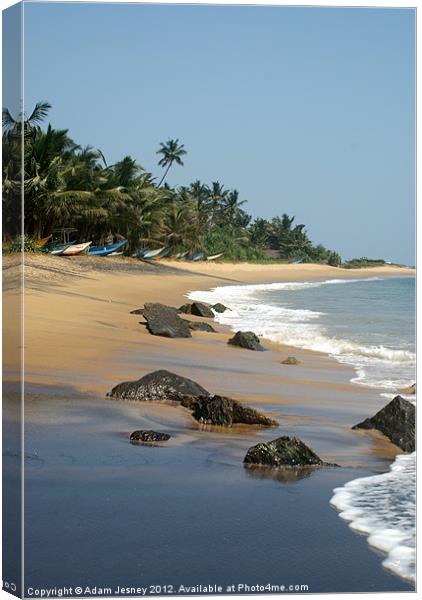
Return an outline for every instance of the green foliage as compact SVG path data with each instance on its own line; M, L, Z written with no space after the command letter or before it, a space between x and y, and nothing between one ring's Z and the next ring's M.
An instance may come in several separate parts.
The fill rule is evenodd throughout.
M266 262L268 250L281 262L299 259L305 262L328 262L340 265L341 257L320 245L314 246L308 236L304 224L295 224L295 217L283 214L268 220L259 217L253 221L244 208L246 202L236 189L228 189L218 181L207 184L197 180L186 186L171 188L164 180L172 165L183 166L183 157L188 153L178 139L170 139L159 147L159 166L165 170L158 184L152 173L148 172L129 155L109 166L101 151L88 146L82 148L69 137L67 130L55 130L49 124L45 130L41 127L51 107L47 102L39 102L29 116L23 115L14 118L6 108L3 112L3 172L4 234L6 240L15 239L10 246L18 248L20 243L15 241L20 232L21 176L24 171L25 213L25 232L24 245L27 251L36 251L31 238L38 239L52 234L54 229L69 227L77 228L79 240L101 245L111 237L129 239L127 251L131 253L141 247L164 245L174 252L189 252L202 251L208 255L224 252L223 260L256 261ZM24 135L24 159L21 165L21 150L22 128Z
M14 253L23 251L26 252L35 253L40 252L40 248L36 245L35 240L31 237L27 235L17 235L4 247L3 251L6 253Z
M346 268L361 268L378 266L382 266L386 264L385 260L381 259L370 259L366 257L362 257L360 258L353 258L346 262L343 266Z
M332 251L328 253L328 261L327 261L330 266L334 266L337 267L341 266L341 256L337 253L338 252Z

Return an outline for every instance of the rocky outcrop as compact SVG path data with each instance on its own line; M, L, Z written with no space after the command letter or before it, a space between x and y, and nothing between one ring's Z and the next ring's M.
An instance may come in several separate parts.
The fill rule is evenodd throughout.
M179 309L179 311L186 314L190 314L201 317L206 318L213 318L214 314L209 305L199 302L192 302L194 303L189 303L182 305Z
M212 304L212 308L215 312L220 313L222 313L226 311L226 310L230 310L230 309L221 303L217 303L213 305Z
M189 328L194 331L217 332L216 331L209 323L199 321L199 322L192 321L188 321Z
M280 360L281 364L288 365L295 365L300 364L300 362L297 358L293 356L290 356L285 359L281 361Z
M143 308L140 308L130 311L130 314L141 315L143 315L144 310Z
M337 466L337 465L326 463L299 439L295 437L284 436L268 442L263 442L249 448L243 462L248 465L260 465L270 467L300 467Z
M191 332L188 323L179 317L176 308L157 303L145 303L143 311L143 315L147 323L147 327L151 334L171 338L186 338L191 337Z
M354 426L352 429L376 429L381 432L394 444L406 452L413 452L415 449L415 406L410 402L404 399L400 396L396 396L393 400L371 418L367 418L362 422Z
M166 370L158 370L148 374L136 381L119 383L106 396L134 401L171 401L182 402L184 399L187 404L189 398L201 396L210 396L207 390L192 380L173 373Z
M192 416L201 423L226 427L230 427L234 424L244 423L245 424L269 426L277 426L278 423L252 408L244 406L231 398L216 395L211 397L210 396L195 398L188 408L192 408Z
M156 432L151 430L137 430L132 432L130 436L130 441L133 443L141 442L142 443L146 443L167 441L172 437L168 434L160 432Z
M258 351L265 351L264 347L260 343L259 339L253 332L247 331L238 331L234 336L234 337L228 340L228 344L240 347L251 350Z
M193 418L202 423L230 427L234 424L241 423L253 425L272 426L277 426L278 423L252 408L243 405L233 399L216 395L212 397L207 390L192 380L164 370L159 370L148 374L136 381L119 383L107 395L108 397L135 401L157 401L178 402L184 407L191 411Z

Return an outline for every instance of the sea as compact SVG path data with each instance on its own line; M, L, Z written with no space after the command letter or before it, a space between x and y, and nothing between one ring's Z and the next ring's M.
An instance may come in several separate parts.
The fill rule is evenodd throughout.
M295 347L327 353L339 362L351 365L354 369L354 384L375 387L387 401L397 395L397 391L416 382L415 281L414 277L374 278L361 279L331 279L323 281L293 282L219 287L206 291L196 291L189 294L190 299L212 303L221 302L232 309L216 315L216 320L234 330L249 330L266 339ZM387 473L355 479L334 490L330 503L339 511L339 516L349 522L350 528L367 535L368 544L384 553L383 567L410 581L415 581L416 511L416 453L398 455ZM400 394L412 403L416 403L416 396Z

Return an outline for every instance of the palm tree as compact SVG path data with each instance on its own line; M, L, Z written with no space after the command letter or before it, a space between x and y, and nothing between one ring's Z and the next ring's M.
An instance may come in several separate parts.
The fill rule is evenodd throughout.
M181 166L184 164L181 158L186 152L183 144L179 144L179 139L174 140L170 139L165 143L161 143L160 146L161 146L157 153L162 155L162 157L158 163L158 165L166 169L161 180L158 185L159 188L162 184L169 170L173 163L175 163Z

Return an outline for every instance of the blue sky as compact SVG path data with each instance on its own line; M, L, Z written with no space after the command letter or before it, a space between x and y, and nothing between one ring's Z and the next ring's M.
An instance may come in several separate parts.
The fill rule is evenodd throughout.
M207 182L218 180L228 187L236 187L253 215L268 217L287 212L306 224L311 239L339 251L345 257L369 255L414 264L414 91L414 10L399 9L317 8L155 5L25 3L25 105L28 111L37 100L48 100L53 106L50 119L54 127L67 128L74 141L100 148L110 164L128 154L159 176L156 151L161 141L178 137L188 150L184 167L171 170L167 181L176 186L198 179Z

